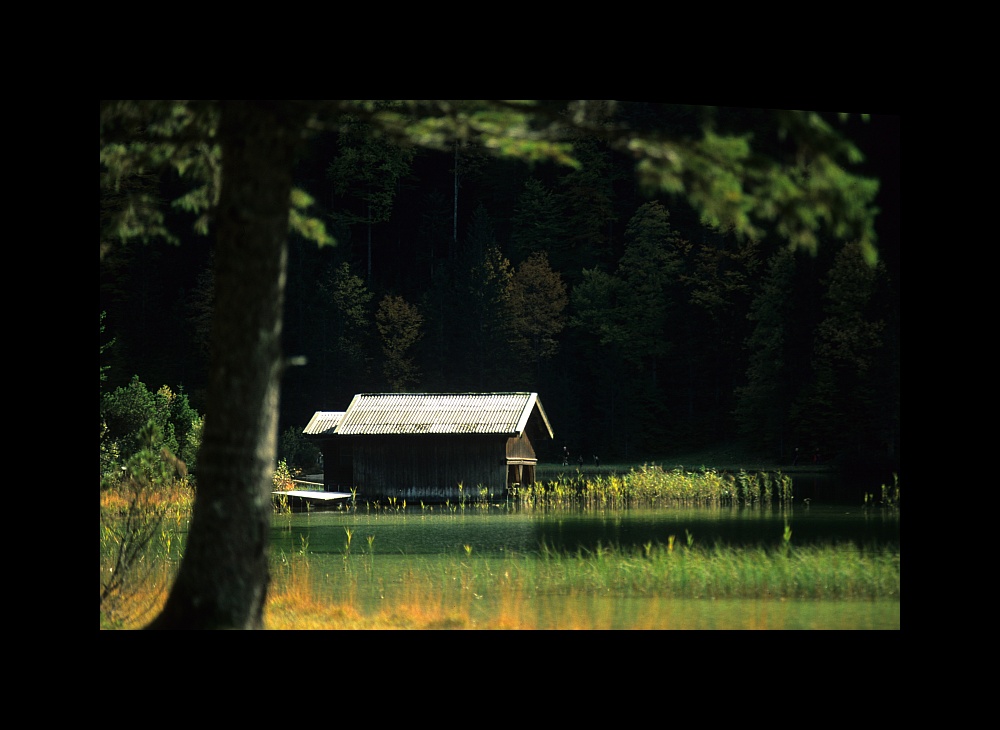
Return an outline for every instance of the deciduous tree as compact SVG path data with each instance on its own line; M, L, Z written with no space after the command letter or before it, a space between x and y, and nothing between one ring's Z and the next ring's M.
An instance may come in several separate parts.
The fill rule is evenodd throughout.
M566 286L561 276L550 267L546 251L536 251L518 266L511 281L508 309L512 325L511 334L512 346L518 358L535 366L535 375L539 380L542 363L554 357L558 351L558 336L565 326L565 310L569 301Z
M381 300L376 315L376 324L380 335L383 357L383 373L392 392L406 392L406 388L418 381L419 371L414 362L412 349L423 335L421 330L423 318L418 309L398 295L387 295Z

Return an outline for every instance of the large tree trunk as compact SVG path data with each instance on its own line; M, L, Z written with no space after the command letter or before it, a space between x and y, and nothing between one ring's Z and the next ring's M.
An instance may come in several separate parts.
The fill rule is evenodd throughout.
M271 510L271 478L276 460L280 380L282 367L281 330L286 269L289 205L294 155L304 119L303 106L292 102L223 102L219 133L222 152L223 175L218 212L215 260L216 304L213 320L211 371L202 446L198 459L198 489L183 561L163 611L147 627L153 629L263 629L263 613L269 580L268 550Z

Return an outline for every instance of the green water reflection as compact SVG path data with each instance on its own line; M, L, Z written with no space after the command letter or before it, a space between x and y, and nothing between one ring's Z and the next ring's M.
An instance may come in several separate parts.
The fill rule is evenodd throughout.
M293 553L308 545L308 552L317 555L343 555L348 548L385 555L429 555L456 554L470 547L479 555L534 552L547 548L562 552L593 551L597 546L631 548L649 544L667 544L672 535L679 543L691 540L697 545L774 546L783 543L786 525L791 531L792 544L849 543L868 546L899 546L900 511L830 506L786 508L759 507L648 509L610 512L554 513L467 510L401 510L397 512L316 512L274 516L271 543L276 550Z

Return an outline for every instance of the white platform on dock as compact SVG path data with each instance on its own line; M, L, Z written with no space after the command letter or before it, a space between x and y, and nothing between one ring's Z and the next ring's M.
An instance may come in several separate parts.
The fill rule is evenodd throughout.
M291 490L287 491L275 491L271 494L278 495L283 495L324 501L348 498L352 496L350 493L336 492L324 492L308 490Z

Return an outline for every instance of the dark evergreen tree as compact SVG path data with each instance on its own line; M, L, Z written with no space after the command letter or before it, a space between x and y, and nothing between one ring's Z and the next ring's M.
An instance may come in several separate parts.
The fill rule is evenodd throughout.
M418 259L419 265L416 273L427 283L426 290L439 274L439 267L448 265L456 245L452 238L450 207L450 199L438 188L431 188L427 193L422 203L418 226Z
M319 287L318 307L322 313L316 319L321 348L321 402L326 403L331 410L344 410L354 394L371 389L375 381L372 370L377 343L372 306L373 294L366 286L363 278L355 273L346 261L337 265L331 262L325 269Z
M413 147L403 147L375 134L371 123L354 116L347 116L341 120L339 153L330 164L328 174L333 181L335 192L349 201L360 203L358 210L347 208L335 210L334 216L348 225L361 224L365 227L365 235L367 258L366 269L368 286L372 287L373 225L389 220L400 180L409 174L414 152ZM376 102L376 109L389 110L400 107L398 102Z
M575 374L578 391L589 395L580 405L575 423L582 423L582 433L589 435L588 448L601 454L604 459L626 456L630 442L634 448L635 438L634 423L626 405L630 400L631 387L635 381L634 370L622 354L627 342L619 335L617 321L612 315L622 294L622 280L597 268L582 271L582 280L571 292L571 313L569 334L560 359L575 363L576 367L567 370Z
M207 267L198 273L195 286L191 292L187 302L188 318L192 334L191 338L199 354L207 364L210 351L210 341L212 317L214 306L215 289L213 271L213 260L210 256Z
M541 251L545 252L550 261L553 254L557 257L565 260L569 237L563 212L557 197L542 181L530 177L525 183L516 203L512 222L511 243L511 259L516 265L534 253Z
M654 392L658 387L657 372L662 360L677 347L678 342L669 335L681 303L680 275L683 258L680 252L684 245L669 224L669 213L659 202L650 202L640 207L627 226L625 251L615 275L621 282L620 295L612 315L616 323L614 335L620 341L623 356L648 378Z
M612 249L610 239L611 227L614 222L613 185L608 150L602 145L587 139L576 142L574 149L581 163L580 167L561 176L558 185L558 198L564 217L565 235L555 239L549 253L553 268L562 273L571 286L580 280L582 270L599 264L610 265Z
M884 321L870 310L880 269L866 265L861 245L855 242L844 245L824 281L824 318L817 327L812 359L814 381L795 403L792 416L798 434L821 459L828 459L835 456L845 460L872 451L880 443L879 416L874 410L878 400L875 396L877 381L873 379L873 368L883 343Z
M688 246L682 279L686 294L680 325L686 334L677 336L685 348L686 371L682 380L688 401L685 421L689 436L699 443L714 437L718 439L731 436L736 428L730 417L734 404L734 388L743 378L746 368L743 344L749 332L746 317L751 298L751 284L758 276L758 245L752 240L738 242L729 237L705 235L700 243Z
M462 300L457 288L454 263L445 261L436 265L429 287L423 294L419 306L425 317L426 335L416 348L418 362L424 375L423 380L426 389L438 392L446 392L457 387L457 360L461 345L458 340L457 330L461 309L458 305Z
M754 328L746 342L749 359L745 385L737 388L736 416L740 433L755 448L763 452L783 456L794 451L795 444L785 444L788 437L787 419L794 390L794 379L790 376L787 350L795 346L788 333L794 303L795 253L788 249L781 249L769 261L766 275L747 316Z
M456 273L456 329L453 333L461 366L460 380L468 390L511 390L512 368L509 299L513 273L509 261L502 255L496 242L492 223L485 208L480 205L473 214Z

